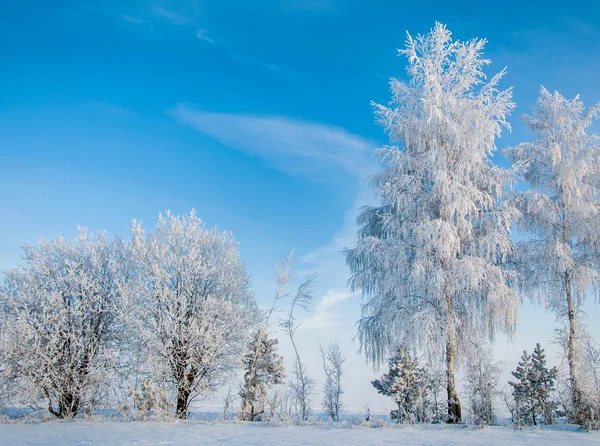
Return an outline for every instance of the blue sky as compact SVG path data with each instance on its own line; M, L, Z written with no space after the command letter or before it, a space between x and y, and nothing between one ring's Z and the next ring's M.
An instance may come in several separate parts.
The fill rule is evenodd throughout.
M73 236L78 224L127 237L129 221L135 218L152 227L159 211L187 212L193 207L208 224L233 231L252 276L259 302L266 303L273 291L272 266L289 249L296 248L299 271L317 271L317 311L305 321L305 355L316 357L316 342L339 338L351 358L348 382L360 389L348 404L360 408L364 397L383 405L367 384L373 374L351 345L360 299L344 289L348 275L339 251L354 241L356 208L372 199L363 179L377 168L369 153L387 140L374 122L369 101L388 102L388 77L405 78L404 60L396 56L407 31L424 34L438 21L446 24L457 39L487 38L486 56L493 60L490 73L509 67L503 85L513 87L518 108L511 118L514 130L498 141L501 148L531 137L516 118L534 103L541 85L570 97L579 93L587 105L600 101L600 7L592 1L496 3L431 1L425 4L393 1L323 0L73 1L3 1L0 25L0 270L19 264L22 244L59 235ZM497 349L500 358L508 360L538 340L549 343L555 317L525 306L518 339ZM587 305L589 315L600 315L596 307Z

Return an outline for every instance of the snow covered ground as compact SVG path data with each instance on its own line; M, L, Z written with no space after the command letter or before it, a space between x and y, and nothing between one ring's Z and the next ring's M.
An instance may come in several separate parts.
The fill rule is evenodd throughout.
M600 445L600 432L575 431L568 426L561 426L562 430L527 430L515 432L512 428L499 427L480 429L465 427L453 428L442 426L434 426L399 428L390 427L382 428L356 427L340 428L321 426L303 426L275 427L261 424L180 422L176 423L141 422L99 422L75 421L77 422L13 423L0 424L0 444L5 445L203 445L211 444L240 445L388 445L392 444L415 445L510 445L577 446Z

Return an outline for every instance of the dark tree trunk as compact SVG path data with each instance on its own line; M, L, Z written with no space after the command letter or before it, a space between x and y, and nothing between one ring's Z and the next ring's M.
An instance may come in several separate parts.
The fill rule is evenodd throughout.
M55 416L60 419L65 419L74 418L78 414L80 402L80 396L74 395L70 392L66 392L59 396L58 406L58 410L53 409L52 404L49 404L49 412Z
M183 388L178 388L177 401L176 414L179 419L187 419L187 410L188 400L190 395L189 391Z

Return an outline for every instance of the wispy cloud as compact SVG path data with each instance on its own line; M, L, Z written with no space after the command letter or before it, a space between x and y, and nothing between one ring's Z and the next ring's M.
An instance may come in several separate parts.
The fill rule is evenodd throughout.
M144 30L152 34L156 33L154 27L151 22L145 19L135 16L126 14L119 17L124 21L131 25Z
M248 62L257 65L261 67L283 75L288 74L284 69L278 66L271 64L263 62L253 57L240 55L235 53L234 57L239 61L244 62Z
M162 6L155 6L150 10L154 16L159 19L175 25L187 25L193 22L189 18L181 14L177 13Z
M30 222L31 220L25 216L11 209L1 206L0 207L0 215L2 215L17 219L25 221Z
M186 104L180 104L168 112L180 123L189 126L227 146L248 154L257 156L273 167L294 175L299 174L317 178L327 173L327 169L338 168L355 177L362 177L370 171L373 164L370 154L374 144L359 136L337 127L313 123L276 116L258 116L241 114L219 113L200 110Z
M340 303L354 296L352 293L345 289L330 289L325 294L315 308L310 318L302 322L300 326L302 330L311 329L319 329L331 326L336 325L339 312L334 311L338 305Z
M207 43L213 44L215 43L214 40L207 36L207 35L205 30L198 29L196 34L197 38L204 41L209 42Z

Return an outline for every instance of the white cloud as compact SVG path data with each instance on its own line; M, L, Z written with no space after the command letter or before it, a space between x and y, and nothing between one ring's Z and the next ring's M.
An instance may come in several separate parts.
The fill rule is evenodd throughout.
M313 177L327 174L327 169L338 168L353 176L362 178L370 171L373 164L370 154L374 145L364 138L337 127L274 116L265 117L252 115L219 113L198 110L185 104L180 104L169 112L180 123L189 126L227 146L248 154L260 157L273 167L291 174L301 174Z
M334 310L341 302L353 296L351 292L345 289L329 289L317 305L309 318L301 323L300 328L304 330L307 329L318 329L328 327L337 324L336 312Z

